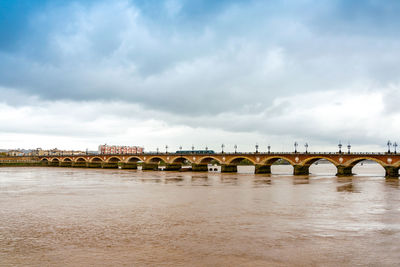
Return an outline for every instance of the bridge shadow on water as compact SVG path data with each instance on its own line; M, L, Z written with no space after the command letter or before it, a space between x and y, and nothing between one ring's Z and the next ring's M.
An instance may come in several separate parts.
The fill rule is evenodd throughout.
M253 187L257 188L258 187L262 187L271 186L272 184L272 180L268 177L258 177L256 176L253 180Z
M345 192L358 193L360 192L360 188L352 182L348 182L341 185L337 186L337 192Z

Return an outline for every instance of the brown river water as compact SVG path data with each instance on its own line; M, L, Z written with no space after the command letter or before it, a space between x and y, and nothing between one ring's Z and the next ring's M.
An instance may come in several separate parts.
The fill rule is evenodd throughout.
M385 180L383 167L367 164L353 168L358 175L351 178L335 178L335 166L327 164L311 166L311 176L295 177L290 174L292 166L273 166L271 175L257 175L179 172L144 172L140 171L66 168L0 168L0 266L400 266L400 184L398 179Z

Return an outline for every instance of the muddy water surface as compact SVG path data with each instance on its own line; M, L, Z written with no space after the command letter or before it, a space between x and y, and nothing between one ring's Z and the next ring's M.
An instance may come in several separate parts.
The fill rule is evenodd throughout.
M94 266L288 266L292 265L315 266L394 266L400 264L400 185L398 180L385 180L383 168L375 165L356 166L354 171L360 174L352 178L336 178L334 166L321 164L311 167L312 176L296 177L290 175L291 166L273 166L273 175L255 175L164 172L149 172L118 170L55 168L0 168L0 266Z

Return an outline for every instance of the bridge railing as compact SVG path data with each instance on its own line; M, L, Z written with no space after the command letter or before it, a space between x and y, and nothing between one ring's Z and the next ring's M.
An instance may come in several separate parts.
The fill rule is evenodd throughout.
M152 155L150 156L157 155L164 155L162 156L169 155L297 155L295 154L304 155L388 155L388 153L378 152L353 152L349 153L345 152L338 153L340 152L306 152L308 153L302 152L256 152L258 153L252 152L221 152L209 154L187 153L160 153L146 152L148 153L136 154L119 154L122 155ZM398 155L395 153L390 153L390 155ZM108 154L107 156L116 155L114 154ZM102 154L100 155L104 155L106 154Z
M146 152L142 153L106 154L81 154L77 155L73 154L46 155L38 156L30 156L33 157L70 157L105 156L109 157L112 156L166 156L170 155L177 156L196 156L209 155L207 156L218 155L218 156L225 155L297 155L357 155L400 155L396 153L378 152L350 152L352 153L344 152L306 152L308 153L302 152L256 152L223 152L211 153L207 154L199 153L185 153L167 152L169 153L163 152ZM9 157L18 158L23 157L27 156L7 156Z

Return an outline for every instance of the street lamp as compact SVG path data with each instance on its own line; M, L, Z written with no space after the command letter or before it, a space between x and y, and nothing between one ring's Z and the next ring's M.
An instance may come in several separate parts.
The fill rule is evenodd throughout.
M237 145L235 143L234 147L235 151L235 155L237 152Z
M295 149L294 153L297 153L297 149L298 143L296 142L294 142L294 145Z
M255 154L256 153L258 153L258 151L259 145L257 143L255 146L256 150Z
M349 142L347 146L348 150L348 154L350 154L350 152L351 146Z
M388 153L390 153L390 147L392 144L390 140L388 140L387 143L388 149Z
M206 153L208 152L208 146L205 147Z
M192 153L194 153L194 145L192 145L191 149L192 147Z
M340 140L338 145L339 149L339 154L342 153L341 148L342 148L342 144Z
M271 146L269 145L267 146L268 152L269 155L270 153Z
M222 151L222 155L224 153L224 149L225 145L223 144L221 145Z
M166 151L166 155L168 152L168 145L165 146Z
M158 147L156 148L157 154L159 154L159 148Z
M180 146L179 148L181 155L182 153L182 146Z
M308 143L304 143L306 144L304 145L306 150L305 149L305 153L308 153L308 145L309 147Z
M397 142L394 142L393 147L394 145L394 153L396 154L397 153L396 149L398 145Z

